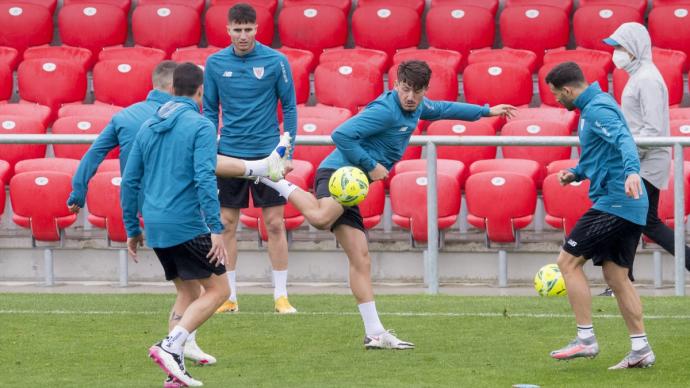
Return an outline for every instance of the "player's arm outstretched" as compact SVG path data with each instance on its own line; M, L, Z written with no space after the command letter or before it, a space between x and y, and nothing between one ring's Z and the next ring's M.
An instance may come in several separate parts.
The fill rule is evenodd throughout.
M506 118L513 118L517 112L517 108L508 104L501 104L490 107L487 105L481 105L443 101L436 101L425 98L422 102L423 106L423 110L420 119L433 121L435 120L452 119L470 121L476 121L483 117L487 117L500 116Z
M89 182L108 153L120 144L116 133L114 120L111 120L88 150L80 162L78 167L72 180L72 191L67 201L67 205L70 211L74 213L78 213L80 209L84 207Z

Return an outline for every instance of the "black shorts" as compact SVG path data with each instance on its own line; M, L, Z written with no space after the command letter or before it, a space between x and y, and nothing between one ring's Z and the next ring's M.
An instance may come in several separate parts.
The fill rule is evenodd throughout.
M183 280L187 280L204 279L209 278L212 274L221 275L226 272L225 266L212 264L206 256L210 250L211 246L211 241L210 234L203 234L181 244L165 248L153 248L164 270L166 280L172 280L178 277Z
M344 212L333 224L331 228L332 232L337 225L347 225L364 232L365 229L362 217L358 206L350 206L352 207L343 206ZM317 199L331 197L328 185L331 175L337 170L333 169L318 169L316 173L314 184L314 191Z
M633 264L637 247L642 233L643 226L631 222L615 215L590 208L578 221L563 245L563 250L574 256L581 256L587 259L591 259L594 265L601 266L605 260L612 261L622 267L630 269Z
M279 195L277 191L261 183L257 184L251 180L240 178L227 178L217 177L218 193L220 206L226 208L241 209L249 207L249 192L251 191L254 207L263 208L285 205L287 200ZM257 160L262 159L266 156L253 158L241 157L237 157L230 155L225 155L246 160Z

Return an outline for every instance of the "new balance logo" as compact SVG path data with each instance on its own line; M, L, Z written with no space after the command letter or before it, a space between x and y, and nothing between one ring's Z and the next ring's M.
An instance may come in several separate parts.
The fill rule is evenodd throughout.
M233 73L232 71L225 71L222 76L226 78L228 78L232 77Z
M408 127L406 126L399 129L401 130L398 131L402 132L406 132L408 129Z
M577 242L571 239L570 238L567 242L567 244L573 247L577 246Z

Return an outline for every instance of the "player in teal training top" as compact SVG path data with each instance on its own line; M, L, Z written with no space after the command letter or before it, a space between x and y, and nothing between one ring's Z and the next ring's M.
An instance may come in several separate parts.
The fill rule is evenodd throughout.
M285 180L274 182L266 178L260 178L261 182L273 188L298 209L313 226L333 232L349 258L350 270L350 287L357 301L365 329L364 346L368 349L410 349L414 347L412 343L398 339L391 331L386 331L379 319L375 305L370 270L370 258L362 217L357 206L345 207L334 200L329 193L328 184L330 177L336 169L345 166L355 166L366 172L371 181L384 180L393 164L400 160L420 119L429 120L456 119L472 121L489 116L513 117L516 108L509 105L483 106L453 102L433 101L425 98L432 72L426 62L414 60L400 63L394 89L383 94L361 112L338 127L331 136L337 147L321 164L316 174L315 183L316 197ZM230 171L224 166L225 162L219 162L218 176Z
M280 131L276 113L279 100L283 113L285 130L294 141L297 125L295 92L290 67L286 57L281 53L256 41L257 26L255 9L246 4L237 4L228 11L228 32L233 42L230 46L209 57L205 69L204 113L214 124L219 122L219 104L222 115L221 135L217 151L221 155L253 160L265 158L273 151L279 141ZM256 185L246 179L226 178L218 177L218 184L221 215L226 226L224 237L229 254L227 265L231 294L229 299L217 312L233 312L238 310L235 280L237 249L236 231L241 209L249 206L250 191L254 206L261 208L268 236L268 254L272 264L274 287L274 306L277 313L292 313L296 312L287 299L287 286L288 248L283 219L285 200L274 191L261 184ZM288 161L287 170L291 169Z

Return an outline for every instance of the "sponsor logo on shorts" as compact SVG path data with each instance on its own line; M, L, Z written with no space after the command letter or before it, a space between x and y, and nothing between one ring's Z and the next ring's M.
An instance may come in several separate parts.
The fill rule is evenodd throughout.
M577 246L577 242L571 239L570 238L567 242L567 244L573 247Z

